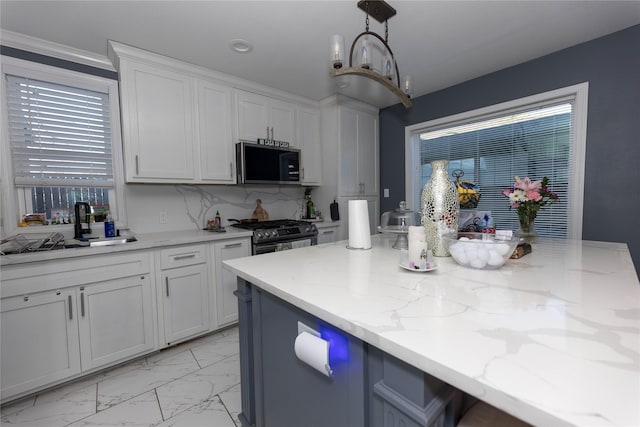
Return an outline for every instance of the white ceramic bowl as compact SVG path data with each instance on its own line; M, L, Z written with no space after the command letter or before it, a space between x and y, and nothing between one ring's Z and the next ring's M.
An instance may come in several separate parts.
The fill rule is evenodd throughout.
M461 232L457 233L448 233L443 236L446 245L453 259L459 264L466 267L478 269L496 269L501 267L513 253L517 245L521 241L519 237L503 238L492 234L480 233L468 233Z

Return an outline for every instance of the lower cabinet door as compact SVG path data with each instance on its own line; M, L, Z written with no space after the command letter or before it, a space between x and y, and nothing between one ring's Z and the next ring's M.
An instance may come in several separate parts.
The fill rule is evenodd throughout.
M82 365L83 370L92 369L154 349L153 330L153 314L152 284L149 276L136 276L93 284L78 288L78 311Z
M38 387L64 379L80 372L80 355L78 345L78 311L75 303L76 299L75 289L71 289L0 299L1 351L1 392L3 400Z
M184 267L163 271L161 288L163 304L165 339L165 344L171 344L194 335L206 332L210 329L209 306L209 300L207 264L201 264L192 266Z
M260 426L338 426L365 427L365 349L361 341L270 294L253 287L252 292L252 340L255 372L255 423ZM328 360L332 373L330 377L325 375L326 367L318 370L297 357L295 350L297 336L307 327L319 332L322 339L329 342ZM301 344L301 353L314 356L310 361L321 355L320 349L314 345ZM244 377L242 379L242 392L245 387Z
M227 240L214 243L214 253L216 276L217 304L217 314L218 326L224 326L238 321L238 302L234 292L237 286L237 276L231 272L223 268L222 262L230 259L251 256L250 239L243 239Z

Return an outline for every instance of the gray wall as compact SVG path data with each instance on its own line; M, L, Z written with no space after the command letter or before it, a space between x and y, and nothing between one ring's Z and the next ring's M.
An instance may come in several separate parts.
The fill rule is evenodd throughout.
M583 228L583 239L628 243L635 264L636 272L640 274L640 24L621 31L569 48L414 99L414 106L406 111L400 103L380 111L380 189L390 188L390 198L381 198L381 212L393 209L405 198L404 143L404 130L405 126L459 113L587 81L589 85Z

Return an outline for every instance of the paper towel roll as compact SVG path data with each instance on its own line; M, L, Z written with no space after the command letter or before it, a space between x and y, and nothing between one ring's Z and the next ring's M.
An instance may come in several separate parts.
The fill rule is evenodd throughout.
M371 249L371 240L369 220L368 205L366 200L349 200L348 205L348 219L349 234L348 247L352 249Z
M295 354L299 359L320 372L330 378L333 372L329 364L329 342L307 332L303 331L296 337L294 345Z

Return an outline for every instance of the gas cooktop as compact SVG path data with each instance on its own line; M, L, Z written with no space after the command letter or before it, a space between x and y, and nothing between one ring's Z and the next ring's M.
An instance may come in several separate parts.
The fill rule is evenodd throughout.
M306 225L310 224L304 221L285 219L280 219L282 220L258 221L259 222L243 223L233 224L233 226L239 228L248 230L269 229L274 229L290 227L296 227L302 225Z

